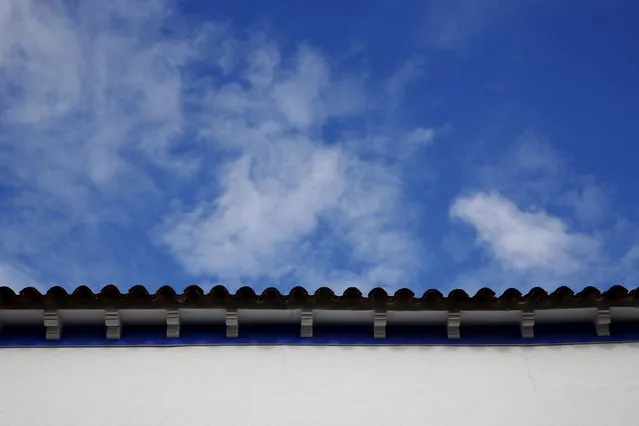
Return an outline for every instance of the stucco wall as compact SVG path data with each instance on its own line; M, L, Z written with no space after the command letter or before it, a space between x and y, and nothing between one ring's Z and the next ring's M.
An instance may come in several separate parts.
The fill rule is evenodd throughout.
M425 347L222 347L67 349L0 349L0 424L10 426L35 425L84 426L237 425L274 426L297 425L450 425L519 425L628 425L637 423L635 406L639 400L639 345L616 345L510 348Z

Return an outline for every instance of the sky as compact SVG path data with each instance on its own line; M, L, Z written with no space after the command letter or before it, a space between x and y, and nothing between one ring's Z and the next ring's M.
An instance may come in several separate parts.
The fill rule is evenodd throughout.
M486 286L499 293L512 286L524 292L535 286L551 291L563 284L577 291L591 285L603 290L614 284L637 287L639 276L639 211L637 198L639 135L639 4L631 0L560 2L548 0L315 1L199 0L0 0L0 283L16 289L60 285L70 290L83 283L96 290L114 282L123 291L139 283L152 290L168 283L178 290L195 283L206 289L220 282L232 290L247 284L258 291L271 286L286 292L298 284L312 291L326 285L339 294L352 285L365 293L373 288L449 291L459 287L471 294Z

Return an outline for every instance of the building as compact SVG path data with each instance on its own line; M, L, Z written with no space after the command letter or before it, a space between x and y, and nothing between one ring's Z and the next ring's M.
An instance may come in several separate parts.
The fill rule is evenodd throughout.
M207 294L193 285L180 294L165 286L152 295L138 285L122 295L115 286L106 286L98 295L81 286L71 294L56 286L43 295L31 288L16 294L8 288L0 288L0 364L0 424L7 425L255 425L468 425L531 425L548 424L579 425L629 424L639 397L637 356L639 336L639 310L637 293L616 285L603 293L589 287L576 294L564 286L551 294L537 288L524 295L511 289L498 296L486 288L471 297L457 289L445 296L433 289L418 297L405 288L391 295L377 288L365 296L353 288L338 297L325 287L310 295L298 286L286 296L271 288L258 295L246 286L233 295L218 285Z

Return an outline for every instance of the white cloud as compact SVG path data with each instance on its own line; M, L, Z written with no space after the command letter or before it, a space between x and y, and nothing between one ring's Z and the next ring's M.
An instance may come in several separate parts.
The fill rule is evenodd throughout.
M132 188L142 178L127 156L133 150L142 151L151 161L186 171L191 165L182 158L169 156L176 137L185 127L183 102L184 82L179 68L197 57L195 42L184 39L160 39L158 35L166 14L163 2L83 2L71 10L68 2L52 1L9 0L4 2L0 24L0 79L1 109L0 159L8 184L34 196L21 198L23 203L13 222L4 226L17 225L30 210L46 208L74 216L79 221L89 217L97 199L106 194L117 197L122 181Z
M220 185L218 197L199 204L194 210L178 212L157 230L156 236L195 275L215 274L227 281L264 277L278 282L285 278L311 287L326 284L343 288L348 282L364 288L376 285L395 287L408 282L420 268L417 256L421 248L409 231L398 208L404 203L401 182L395 169L373 161L363 161L358 154L359 144L325 145L317 133L328 116L343 118L362 111L363 95L360 84L345 84L349 80L333 74L321 54L302 45L290 70L274 60L266 61L268 72L254 58L281 58L272 44L252 47L246 80L259 82L246 88L234 81L211 90L207 112L208 124L202 132L205 138L240 155L216 173ZM432 140L433 134L426 129L417 129L410 144L423 144ZM345 108L331 95L337 89L344 92L342 98L350 98L351 107ZM405 142L395 141L397 147Z
M462 220L476 229L479 242L486 245L505 269L518 271L536 269L547 271L562 275L576 272L583 268L591 266L600 257L600 242L591 236L569 231L565 223L560 219L549 215L543 211L522 211L516 204L496 193L487 193L482 192L471 195L459 197L451 207L451 216Z
M308 285L357 283L362 286L408 284L422 266L421 249L406 220L400 168L375 160L363 160L361 141L382 140L374 150L396 156L429 143L434 135L426 128L409 131L388 126L353 136L337 135L340 145L328 144L322 139L322 127L331 119L343 120L398 101L405 85L415 77L419 63L411 59L384 83L370 87L361 75L336 73L329 58L310 46L301 45L295 55L283 55L277 44L258 32L237 38L231 26L209 23L194 29L183 23L167 1L137 2L126 1L69 3L64 1L8 0L0 8L0 153L1 177L16 196L2 202L7 212L0 217L4 238L0 246L0 258L12 262L25 255L38 260L36 275L63 270L73 271L74 281L86 275L83 247L101 247L98 237L108 223L153 227L147 222L134 222L149 203L162 207L174 196L175 212L155 212L166 217L162 224L154 228L153 237L191 273L200 278L292 280ZM55 246L55 256L43 256Z
M300 49L297 60L296 68L291 71L291 75L276 83L272 89L272 96L276 107L284 116L289 124L296 128L306 128L317 123L320 118L322 104L316 101L329 83L329 71L327 65L321 56L307 49Z
M181 175L189 175L197 164L193 159L172 153L179 143L178 136L188 128L184 102L189 88L182 69L200 58L200 44L204 31L195 31L188 36L162 36L161 31L171 13L165 1L131 2L118 0L111 2L81 2L22 0L5 0L0 9L0 166L0 178L5 196L1 201L4 214L0 215L3 238L0 242L0 259L18 264L20 256L29 256L35 276L51 282L51 275L64 276L74 279L93 273L85 266L87 253L103 256L102 263L116 269L110 253L97 250L105 244L95 242L102 225L111 222L126 224L138 209L160 194L153 181L137 163L141 160Z
M194 275L219 274L226 278L266 275L279 275L288 272L289 264L299 254L294 251L301 243L301 238L314 232L317 226L318 215L324 210L335 206L343 190L340 153L336 150L305 148L292 148L296 151L273 153L281 158L266 160L271 164L253 164L261 160L247 155L227 166L224 172L219 175L222 180L222 195L214 201L203 203L191 212L180 214L171 220L161 238ZM253 175L253 167L262 168Z
M592 284L603 289L618 283L633 287L638 277L633 246L637 233L637 226L619 213L613 205L610 189L599 183L591 176L581 174L573 168L567 156L558 151L548 141L529 131L516 138L503 155L495 162L481 167L471 186L465 190L467 195L458 196L451 207L450 216L471 225L486 256L480 264L460 272L453 285L471 290L487 285L496 289L514 287L525 290L537 285L550 290L564 284L576 289Z

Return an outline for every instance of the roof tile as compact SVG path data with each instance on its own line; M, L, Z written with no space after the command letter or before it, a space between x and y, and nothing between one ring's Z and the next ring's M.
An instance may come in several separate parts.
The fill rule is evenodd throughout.
M514 288L509 288L499 295L493 290L486 287L479 290L472 296L462 289L454 289L446 295L436 289L428 289L420 296L407 288L400 288L391 295L384 288L375 288L364 295L359 288L351 287L346 289L342 295L337 295L329 287L321 287L311 294L303 287L294 287L287 295L272 286L258 294L253 288L245 286L232 293L224 286L216 285L207 293L198 285L190 285L180 294L172 286L164 285L153 293L140 284L132 287L124 294L114 284L104 286L96 295L87 285L80 285L70 293L60 286L53 286L44 295L32 287L25 288L16 294L10 287L0 287L0 309L51 308L83 308L109 306L116 307L153 307L158 308L179 306L190 307L221 307L287 309L294 308L351 309L440 310L524 310L587 307L608 308L614 306L639 306L638 289L629 290L620 285L614 285L602 293L591 285L576 293L568 287L562 286L550 293L539 287L535 287L525 294Z

